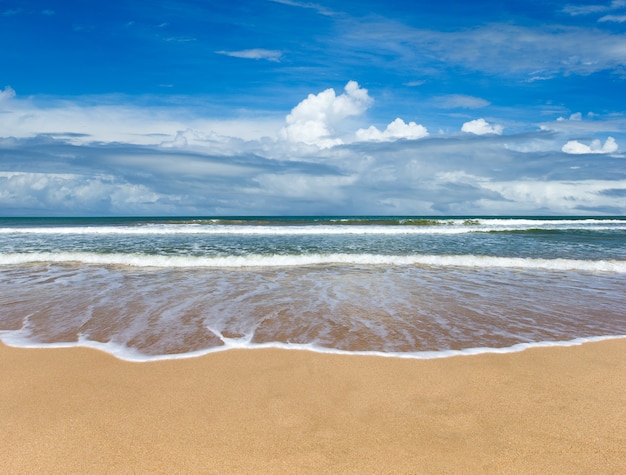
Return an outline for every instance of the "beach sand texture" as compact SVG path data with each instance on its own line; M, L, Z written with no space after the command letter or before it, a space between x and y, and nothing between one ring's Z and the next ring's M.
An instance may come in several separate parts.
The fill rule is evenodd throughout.
M92 349L19 349L0 346L0 473L248 473L626 473L626 338L568 347L533 348L518 353L463 356L426 360L337 355L267 349L226 351L195 358L131 364Z

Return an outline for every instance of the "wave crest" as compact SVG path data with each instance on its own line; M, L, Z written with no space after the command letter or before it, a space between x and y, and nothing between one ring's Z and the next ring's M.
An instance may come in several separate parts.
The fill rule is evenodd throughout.
M95 253L67 252L54 253L43 252L39 253L12 253L0 255L0 266L42 263L76 263L92 265L117 265L134 267L181 268L195 268L199 267L218 268L273 267L292 267L326 265L402 266L456 267L475 268L503 268L536 269L562 271L566 270L598 272L626 273L626 261L614 260L541 259L537 258L502 257L471 255L394 255L338 253L334 254L270 255L222 256L174 256L116 253L105 254Z

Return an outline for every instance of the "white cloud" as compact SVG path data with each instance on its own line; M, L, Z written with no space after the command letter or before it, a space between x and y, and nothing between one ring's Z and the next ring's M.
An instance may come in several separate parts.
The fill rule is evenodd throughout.
M302 154L294 161L288 144L277 141L266 144L269 151L265 153L261 142L248 142L249 150L241 151L222 137L185 129L167 146L140 146L125 144L91 144L71 145L60 139L10 139L0 143L0 206L3 214L199 214L309 213L316 214L488 214L501 213L522 214L599 212L621 214L625 212L626 173L619 166L619 158L605 157L613 166L597 166L597 155L566 155L561 152L541 150L510 151L501 137L490 135L471 137L467 135L437 136L427 140L404 140L380 142L357 142L340 147L322 149L310 146L311 154ZM557 134L537 132L507 135L506 143L524 145L533 139L558 140ZM211 149L214 143L223 150Z
M614 0L608 5L600 5L596 4L579 6L581 5L568 5L564 7L562 11L569 14L573 16L586 15L590 15L596 13L601 13L614 10L619 9L626 7L626 0Z
M104 105L90 97L92 103L14 98L2 103L0 118L0 214L232 214L434 214L458 214L625 213L626 172L615 152L626 128L622 113L606 117L564 113L561 108L550 113L570 118L549 122L550 130L536 130L499 137L503 127L478 119L464 124L465 133L442 134L426 140L393 140L423 138L429 133L424 126L397 118L381 131L375 127L357 130L350 118L364 113L373 101L367 91L351 80L338 95L332 88L304 98L288 115L248 116L247 120L206 118L176 107L141 107L137 105ZM587 144L569 139L609 136L609 140ZM570 148L578 155L567 155L560 150L567 140ZM280 140L268 138L282 127ZM588 153L606 153L599 165L597 156ZM5 97L13 96L12 89L4 88Z
M490 102L484 99L466 95L455 95L439 96L436 101L440 107L448 109L457 108L475 109L489 106Z
M527 78L548 77L558 75L578 74L585 75L600 71L613 71L620 74L626 64L624 50L626 46L626 36L597 29L560 25L520 26L509 23L492 23L473 28L450 31L442 31L414 28L397 21L378 19L370 22L363 21L351 23L343 35L334 46L346 50L369 51L373 54L381 54L391 58L392 63L406 71L415 74L433 66L431 62L434 57L448 68L461 68L509 77L520 76Z
M354 183L356 176L334 176L330 175L314 176L302 174L289 173L287 174L265 174L257 176L254 180L267 192L290 199L294 199L311 201L336 202L342 200L345 196L345 188Z
M161 141L160 146L166 148L189 148L189 146L202 146L209 142L216 142L220 138L213 132L206 134L200 131L189 128L183 131L178 131L172 140Z
M403 84L404 86L411 87L418 87L424 85L426 82L426 80L416 80L414 81L410 81Z
M174 140L180 131L195 130L200 134L224 136L244 140L256 140L269 136L274 136L282 124L282 119L278 114L274 117L266 116L262 121L251 115L247 117L210 118L202 117L179 106L159 107L142 107L137 105L119 103L115 105L110 105L104 97L100 103L86 103L79 101L56 101L39 104L30 98L5 100L14 96L14 91L7 87L4 91L0 90L0 102L4 113L0 114L0 136L21 138L32 137L45 134L57 137L69 137L72 144L82 144L94 142L116 142L137 145L157 145Z
M0 90L0 101L1 101L15 97L16 93L15 93L14 89L9 86L5 86L4 90Z
M571 15L571 16L590 15L590 14L604 12L608 10L608 7L603 5L593 5L581 6L569 5L564 7L562 11Z
M430 135L425 127L412 121L407 124L400 118L397 118L389 124L388 124L385 130L381 132L379 129L372 125L367 129L359 129L356 133L357 138L362 141L390 141L400 139L408 139L413 140L422 138Z
M503 131L503 126L496 124L491 124L486 121L482 118L480 118L464 123L461 130L464 132L473 134L478 135L483 135L490 134L501 135Z
M367 90L360 87L356 81L349 81L345 87L345 93L337 96L334 89L330 88L316 95L310 94L294 108L286 118L286 124L280 131L281 138L295 143L299 142L326 148L343 143L341 139L335 136L335 128L342 119L362 114L372 102Z
M291 6L314 10L319 14L327 16L331 16L335 15L335 12L319 4L310 2L301 2L293 0L271 0L273 2Z
M618 146L614 138L609 136L603 145L601 144L600 140L593 140L589 146L576 140L570 140L562 147L562 151L569 154L608 154L617 152Z
M279 62L282 56L282 52L277 50L257 49L245 49L247 50L232 51L228 51L222 50L214 52L218 54L239 58L248 59L256 59L254 60L262 59L275 62Z
M134 213L151 209L163 197L143 185L127 183L112 176L50 173L2 173L0 177L0 208L9 209L52 210L56 213L74 213L105 212L121 214Z
M597 21L602 22L616 22L621 23L626 22L626 15L607 15L602 17Z
M214 154L228 156L247 151L250 146L250 142L236 137L221 135L212 130L206 132L201 130L190 128L177 131L173 138L169 137L158 145L164 149L175 149L206 154Z
M174 43L188 43L192 42L197 41L197 39L193 37L185 36L172 36L164 38L164 41ZM131 23L127 26L132 26L132 21Z
M254 164L234 164L229 162L226 156L222 155L219 160L198 154L188 153L170 153L164 154L144 152L144 153L120 152L116 154L111 154L106 157L105 161L108 166L124 167L128 170L135 170L150 169L152 174L164 177L169 176L173 178L193 178L197 179L223 177L240 177L257 171Z
M539 123L540 130L559 132L565 134L570 137L588 135L609 134L622 135L626 130L626 119L619 114L615 114L606 116L600 116L596 114L590 113L580 120L576 120L578 113L570 115L570 120L560 117L553 121Z
M522 180L484 183L484 186L501 194L508 201L499 205L502 213L502 208L512 207L516 210L530 209L549 210L554 213L572 214L588 214L588 210L605 208L611 210L624 210L624 193L626 193L626 180L590 180L562 181Z

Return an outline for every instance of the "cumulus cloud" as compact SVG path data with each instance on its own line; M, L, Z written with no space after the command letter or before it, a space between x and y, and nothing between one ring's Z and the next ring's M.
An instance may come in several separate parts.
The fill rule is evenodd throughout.
M598 139L592 141L590 145L584 144L576 140L570 140L562 147L562 151L569 154L608 154L617 152L618 148L618 145L613 137L609 136L603 145Z
M590 179L573 182L569 181L521 180L486 183L484 186L499 193L508 201L503 204L502 208L513 207L513 210L526 209L540 209L567 214L573 213L584 214L589 211L614 210L619 214L623 212L623 195L626 190L626 180L602 180Z
M174 149L209 154L231 155L245 152L251 144L246 141L236 137L221 135L212 130L206 131L190 128L178 131L173 138L168 138L160 143L159 146L164 149Z
M234 51L229 51L221 50L215 52L219 54L238 58L249 59L253 59L257 60L261 59L275 62L279 62L282 55L281 51L274 50L260 49L250 49Z
M249 214L458 214L625 213L626 169L616 151L626 125L622 115L606 119L575 114L564 120L550 122L550 130L532 130L500 136L502 128L481 118L464 124L465 133L437 134L426 140L395 140L420 138L429 134L424 126L397 118L381 130L374 127L359 129L350 118L363 114L373 101L368 92L352 80L337 94L332 88L304 98L285 118L283 113L245 119L224 119L223 109L211 119L173 108L99 104L15 98L2 103L0 117L0 215L87 214L238 215ZM571 138L609 136L609 140L584 144ZM14 96L10 88L3 89L4 97ZM560 148L567 141L574 154ZM598 156L589 153L605 153L599 167Z
M290 150L282 149L280 142L272 142L266 152L258 141L257 148L242 152L225 144L223 151L190 151L190 147L223 140L218 136L185 129L168 146L144 146L124 144L69 144L63 139L47 137L0 141L0 207L3 215L52 214L183 214L187 215L294 214L491 214L496 213L527 214L547 212L588 214L590 210L620 214L625 212L626 171L620 166L622 159L607 155L603 161L611 166L598 167L595 155L569 155L558 151L522 152L505 149L505 143L525 144L534 137L557 140L558 135L539 131L507 135L506 140L498 136L435 136L428 140L411 140L355 142L339 147L320 149L315 146L292 161Z
M0 101L1 101L15 97L16 93L15 93L14 89L9 86L5 86L4 90L0 90Z
M324 148L331 147L343 143L342 139L335 136L335 127L345 118L362 114L370 105L373 101L369 95L367 89L361 88L356 81L350 81L346 84L343 95L336 95L335 89L331 88L317 94L310 94L293 109L285 119L286 125L280 130L280 137L288 141L295 143L299 142Z
M577 113L572 113L569 118L570 121L578 121L582 120L582 113L580 112L575 112ZM556 119L558 120L556 121L561 121L566 120L565 118L561 117L560 117Z
M561 133L570 138L585 136L609 134L613 136L618 136L626 130L626 119L620 115L614 114L603 116L589 112L584 117L579 113L572 114L569 119L560 117L553 121L539 123L540 130L551 131Z
M207 134L197 130L189 128L185 130L178 131L172 140L165 140L160 143L160 146L164 148L187 148L191 145L204 145L208 142L214 142L217 137L214 132Z
M412 121L407 124L401 118L397 118L389 124L388 124L385 130L381 131L376 127L372 125L367 129L359 129L356 133L357 139L363 141L390 141L400 139L408 139L413 140L422 138L430 135L425 127Z
M25 209L48 212L50 210L57 214L68 213L100 213L104 211L111 213L123 214L134 213L154 207L163 196L140 184L129 183L112 176L102 175L87 176L73 173L64 174L58 173L17 172L0 174L0 207L6 209Z
M482 118L480 118L464 123L461 130L464 132L473 134L478 135L485 135L490 134L501 135L503 131L503 127L497 124L491 124L486 121Z

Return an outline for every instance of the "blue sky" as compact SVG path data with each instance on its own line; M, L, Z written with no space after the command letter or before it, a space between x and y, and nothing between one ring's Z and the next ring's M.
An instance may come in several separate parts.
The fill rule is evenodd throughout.
M232 1L168 0L111 2L36 0L0 0L0 133L0 216L378 214L441 215L555 214L559 215L626 214L626 0L571 2L554 1L408 2L394 0L357 2L281 0Z

